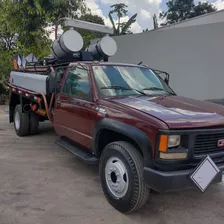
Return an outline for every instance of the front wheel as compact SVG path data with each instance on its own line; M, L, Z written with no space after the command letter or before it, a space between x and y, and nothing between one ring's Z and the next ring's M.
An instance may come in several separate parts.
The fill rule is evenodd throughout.
M143 174L143 159L141 155L135 147L129 143L125 142L113 142L106 146L102 153L100 160L100 173L101 183L104 193L108 200L111 205L113 206L119 211L123 213L129 213L138 210L143 207L147 200L148 199L149 191L144 181Z

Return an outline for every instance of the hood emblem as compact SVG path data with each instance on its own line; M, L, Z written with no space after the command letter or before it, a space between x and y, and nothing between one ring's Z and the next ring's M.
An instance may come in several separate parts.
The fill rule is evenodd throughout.
M220 147L224 147L224 139L220 139L222 140L218 140L217 146Z

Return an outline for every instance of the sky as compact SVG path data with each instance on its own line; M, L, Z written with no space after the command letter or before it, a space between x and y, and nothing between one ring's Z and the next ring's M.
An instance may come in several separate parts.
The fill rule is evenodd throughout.
M91 9L92 14L95 14L100 16L104 18L105 24L105 25L110 26L111 26L110 19L109 21L108 14L110 10L110 5L118 3L125 3L128 7L128 16L121 18L123 22L127 21L129 17L138 12L137 21L132 25L131 30L134 34L140 32L144 29L148 28L149 30L153 28L152 16L155 14L157 15L157 18L159 18L159 13L162 11L166 11L166 4L167 0L86 0L87 7ZM219 10L224 9L224 0L209 0L210 3L214 4L215 7ZM198 2L198 0L196 0L195 3L196 5ZM201 0L201 2L206 2L205 0Z

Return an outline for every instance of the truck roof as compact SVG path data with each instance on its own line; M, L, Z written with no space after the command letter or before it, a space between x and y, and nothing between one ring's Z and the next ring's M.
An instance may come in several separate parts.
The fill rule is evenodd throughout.
M78 63L84 64L95 65L110 65L121 66L125 66L140 67L145 67L144 65L140 65L128 63L111 62L106 62L92 61L82 61L78 62ZM69 64L71 65L76 64L77 62L73 62L71 63Z

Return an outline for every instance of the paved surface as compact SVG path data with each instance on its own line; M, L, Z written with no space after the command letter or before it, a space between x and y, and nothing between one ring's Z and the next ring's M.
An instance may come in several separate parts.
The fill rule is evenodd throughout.
M125 223L130 224L136 223L171 224L208 224L212 223L219 224L224 224L224 185L221 184L210 187L205 194L194 191L188 191L176 193L162 194L151 194L146 207L139 212L127 216L120 213L113 209L107 202L103 195L100 185L100 181L98 175L98 170L96 166L89 166L81 162L75 158L68 152L57 146L54 143L56 136L51 125L44 123L41 125L40 134L35 136L22 138L16 136L13 129L13 125L8 124L8 118L0 106L0 224L87 224L85 223L98 224L102 223L111 224Z

